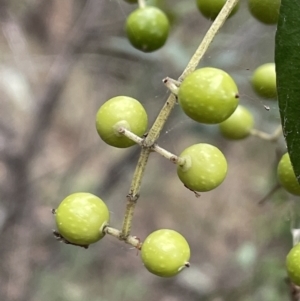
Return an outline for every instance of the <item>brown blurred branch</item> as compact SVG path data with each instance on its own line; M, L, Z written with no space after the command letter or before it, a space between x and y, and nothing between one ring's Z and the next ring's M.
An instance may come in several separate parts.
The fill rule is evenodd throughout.
M35 227L34 214L34 207L35 201L29 184L30 178L30 165L33 160L40 149L47 130L51 122L55 109L58 105L61 93L67 80L74 62L74 56L87 39L87 33L84 29L90 14L93 9L93 4L97 2L96 0L88 0L86 4L61 52L55 60L49 71L47 82L40 92L40 96L35 101L37 108L35 112L30 130L24 147L18 152L14 152L13 146L7 143L2 151L7 166L8 174L5 185L6 189L3 193L2 198L6 205L7 217L2 229L9 229L9 231L2 232L0 248L1 263L0 300L13 301L26 301L30 300L31 289L30 282L32 275L31 267L33 258L32 253L35 238L29 230ZM1 14L3 17L4 13L2 10ZM4 15L9 16L9 12Z
M69 38L60 54L58 55L50 69L48 77L48 82L41 95L37 99L38 108L35 115L24 152L25 156L29 159L33 158L35 154L39 149L45 132L49 126L52 117L59 100L59 96L62 91L69 74L74 61L74 56L86 41L88 37L88 32L84 30L88 17L92 10L95 0L89 0L69 36Z

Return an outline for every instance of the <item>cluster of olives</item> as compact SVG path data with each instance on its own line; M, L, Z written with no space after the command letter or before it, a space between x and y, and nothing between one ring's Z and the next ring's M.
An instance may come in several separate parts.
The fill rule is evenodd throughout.
M166 14L160 9L155 7L143 5L132 12L128 17L126 21L126 31L128 39L132 46L144 52L152 52L161 48L166 42L169 34L170 24ZM256 19L266 24L276 24L278 19L280 3L280 0L249 0L248 3L249 10ZM218 15L227 0L196 0L196 5L204 17L214 20ZM239 5L236 5L230 16L234 15L238 11ZM124 0L131 4L137 4L139 0Z
M197 122L207 124L217 124L223 136L230 139L243 139L251 135L254 125L254 118L250 111L245 107L239 104L239 95L237 85L231 76L224 71L216 68L205 67L191 73L171 91L177 97L180 107L187 116ZM98 197L89 193L81 193L69 194L54 211L58 230L56 234L59 238L67 243L85 247L98 241L105 236L110 217L106 204ZM148 117L143 105L136 99L126 96L116 96L106 101L99 109L96 115L96 129L101 139L110 146L121 148L129 148L137 143L144 147L143 143L148 127ZM189 189L196 192L204 192L212 190L219 186L225 179L228 167L226 159L222 152L215 146L204 143L197 143L183 150L176 160L178 178ZM172 277L189 265L190 253L189 245L183 236L177 232L169 229L161 229L150 234L138 247L141 251L141 259L147 269L153 274L164 277ZM126 30L129 40L133 46L142 51L147 52L155 51L165 44L169 30L169 23L165 14L159 8L142 6L130 14L126 23ZM276 87L276 76L274 63L267 63L257 68L252 75L251 83L255 92L261 97L275 99L277 94ZM252 14L261 21L267 24L271 24L277 22L280 0L249 0L249 7ZM295 175L287 152L279 162L278 169L279 182L290 193L300 195L300 188ZM199 10L207 17L214 20L227 0L196 0ZM124 0L129 3L137 3L137 0ZM295 278L292 269L291 280ZM238 5L232 13L237 11Z
M261 22L267 24L276 24L278 19L280 5L281 1L279 0L248 0L248 4L249 10L253 17L254 17ZM211 19L215 19L224 5L227 0L196 0L199 11L207 18ZM238 11L239 5L236 5L232 12L230 16L234 15Z
M54 210L58 232L55 231L55 235L66 243L87 248L91 244L95 243L105 236L105 227L108 227L110 216L109 211L105 203L98 197L90 193L81 192L72 194L65 198L60 204L58 208ZM154 232L149 235L142 244L141 253L142 260L146 268L152 273L162 277L170 277L176 275L184 268L189 266L190 250L188 243L182 235L175 231L167 229L162 229Z

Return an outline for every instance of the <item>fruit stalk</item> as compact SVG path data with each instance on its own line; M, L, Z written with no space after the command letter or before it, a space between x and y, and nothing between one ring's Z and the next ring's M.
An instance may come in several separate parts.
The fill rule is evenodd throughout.
M122 234L120 230L107 226L104 230L105 233L117 238L121 240L122 240ZM127 243L138 249L140 249L142 244L139 239L133 236L128 236L126 240L126 244Z
M168 98L156 119L144 141L142 150L135 170L131 185L129 194L127 198L127 204L121 233L122 237L125 241L129 237L134 210L139 194L142 179L149 156L151 152L151 149L158 138L164 125L176 103L176 95L170 94ZM216 35L232 11L239 0L228 0L223 7L218 16L214 21L201 42L198 48L192 57L187 66L181 75L178 80L182 82L186 76L194 71ZM139 0L139 5L141 5L143 1Z
M142 8L146 7L146 5L145 0L138 0L138 4L140 8Z
M175 164L182 165L184 165L185 161L185 159L178 156L170 152L159 146L155 144L152 149L159 154L169 160Z
M143 139L133 133L125 128L124 129L123 127L118 130L119 133L125 136L139 145L142 146Z
M272 134L270 134L254 129L251 130L250 133L252 135L260 138L264 140L271 141L275 141L279 139L281 137L282 133L282 127L283 126L279 125Z
M165 86L169 89L171 93L175 95L177 98L179 87L181 83L178 81L168 77L167 77L163 79L163 82Z

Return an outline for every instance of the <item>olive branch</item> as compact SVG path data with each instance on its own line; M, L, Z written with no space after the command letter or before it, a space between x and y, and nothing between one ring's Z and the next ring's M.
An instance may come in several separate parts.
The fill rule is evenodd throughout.
M176 102L177 98L175 94L171 93L165 103L152 126L147 134L145 138L140 138L139 143L142 149L136 166L128 194L126 198L126 208L122 227L121 231L108 226L103 229L104 232L117 238L139 249L141 246L140 240L134 236L130 235L133 216L136 204L140 194L140 189L142 180L149 157L151 152L162 149L155 145L166 122ZM171 80L179 85L185 78L195 70L215 37L227 19L239 0L227 0L219 14L212 24L189 62L177 81ZM135 136L125 135L129 133L124 130L120 129L120 133L135 141ZM167 159L173 157L176 162L176 156L171 154L169 157L165 151ZM139 0L140 7L143 7L145 4L144 0Z

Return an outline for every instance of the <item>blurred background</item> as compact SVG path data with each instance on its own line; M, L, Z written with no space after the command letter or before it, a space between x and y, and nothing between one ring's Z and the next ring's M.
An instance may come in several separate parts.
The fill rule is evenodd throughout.
M280 301L289 299L289 289L285 281L285 257L292 245L290 230L290 214L296 207L295 198L279 189L262 204L257 204L276 184L276 168L279 156L286 150L283 139L273 143L254 137L235 142L222 139L217 126L197 124L184 115L180 107L176 106L159 139L158 144L176 154L193 144L202 142L211 143L223 151L229 163L228 176L220 187L197 198L177 179L176 166L156 154L152 154L147 167L133 221L132 233L142 240L153 231L162 228L171 228L184 235L191 246L191 267L172 279L160 278L149 273L144 267L136 250L112 237L107 236L87 250L57 242L51 234L56 225L51 211L69 194L82 191L96 194L106 202L111 212L111 226L121 229L127 194L140 150L138 146L127 149L118 149L108 146L99 138L95 128L95 115L100 106L111 97L123 94L138 99L147 110L151 125L169 93L162 83L164 77L178 78L211 24L197 11L195 0L153 0L148 2L162 8L169 16L172 26L169 39L162 49L150 54L145 54L134 49L125 38L124 26L127 16L137 7L120 0L0 0L0 218L0 301L121 301L147 300L175 301L179 300L244 301L253 300ZM202 60L201 66L212 66L224 69L237 81L242 103L254 113L257 129L270 133L276 129L280 121L276 101L261 99L252 91L249 80L254 69L264 63L273 62L275 26L262 25L249 14L246 0L242 0L239 11L228 20Z

